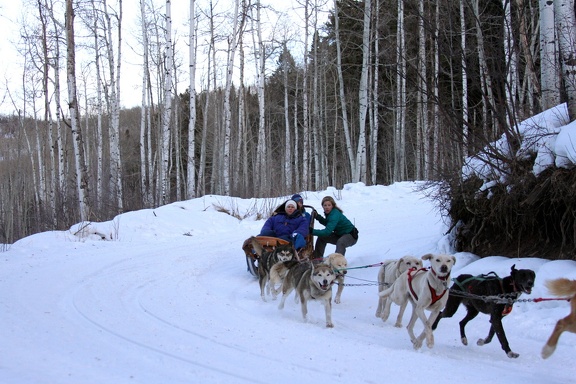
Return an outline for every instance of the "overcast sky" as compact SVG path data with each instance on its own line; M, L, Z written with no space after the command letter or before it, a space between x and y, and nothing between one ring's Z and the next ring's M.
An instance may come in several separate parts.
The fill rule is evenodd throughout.
M3 58L0 62L0 79L2 84L0 88L0 113L12 114L15 109L7 95L7 84L10 84L10 89L14 96L19 97L21 86L23 58L18 54L17 49L22 22L22 3L18 1L4 1L0 8L0 31L2 38L0 42L0 48ZM141 72L141 57L132 50L138 49L138 44L130 41L135 35L139 35L140 27L138 20L139 10L137 0L124 1L123 42L121 77L121 94L123 107L131 107L140 104ZM188 33L189 1L172 1L172 32L177 45L176 52L180 59L182 70L187 71L188 65ZM297 10L293 8L300 8L298 0L289 0L280 2L273 0L263 0L262 5L273 4L274 8L285 12L292 28L301 21L303 13L302 9ZM179 83L177 91L182 93L188 86L188 75L182 75L178 77ZM230 7L223 6L231 0L220 0L213 3L230 11ZM324 3L324 9L331 9L332 0L318 0L318 3ZM303 29L295 29L296 38L304 39ZM196 0L197 6L205 7L207 0ZM197 78L200 82L203 73L198 63ZM327 18L324 13L319 25L323 24ZM159 0L155 0L156 4L163 6L164 2ZM203 60L202 52L198 53L199 62ZM247 70L253 67L247 64ZM77 74L81 70L77 65ZM18 99L19 107L23 104ZM115 2L109 1L110 5Z

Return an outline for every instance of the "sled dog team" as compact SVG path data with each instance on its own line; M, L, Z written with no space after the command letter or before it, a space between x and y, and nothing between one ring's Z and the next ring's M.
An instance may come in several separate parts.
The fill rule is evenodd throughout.
M412 304L412 313L406 328L414 348L419 350L425 339L428 349L434 346L433 332L442 318L453 316L462 303L468 312L459 324L462 344L468 345L465 329L466 324L481 312L490 316L490 326L487 338L477 340L477 345L489 344L496 334L502 348L508 357L515 358L520 355L511 350L501 321L512 309L513 303L523 293L530 294L535 282L535 272L529 269L516 269L514 264L508 277L500 278L493 273L477 276L463 274L451 280L451 271L456 261L455 256L443 254L427 254L419 258L409 256L383 262L378 273L379 298L375 315L384 321L388 319L392 302L400 307L395 326L401 328L403 314L408 303ZM260 258L258 273L262 300L267 301L265 292L275 298L282 293L278 308L283 309L287 297L295 290L295 300L300 302L303 319L307 318L307 303L311 300L318 300L325 306L326 327L332 328L332 285L337 283L338 287L334 302L340 303L347 266L346 258L342 254L334 253L320 261L298 261L291 246L285 247L279 246L267 253L254 240L254 247ZM542 351L542 358L548 358L554 351L561 333L565 331L576 333L576 298L571 303L571 312L566 318L559 320L553 332ZM576 280L556 279L546 284L552 294L573 299L576 295ZM425 328L417 337L414 333L414 326L419 319ZM424 269L422 261L429 261L429 267Z

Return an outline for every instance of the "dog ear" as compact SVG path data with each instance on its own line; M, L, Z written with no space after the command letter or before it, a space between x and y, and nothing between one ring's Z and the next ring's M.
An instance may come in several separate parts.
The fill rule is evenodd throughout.
M451 256L451 257L453 261L453 265L455 265L456 261L456 259L454 255Z
M511 275L512 275L516 272L515 265L514 263L511 268Z
M402 265L404 261L404 257L403 257L399 259L396 265L396 270L400 270L400 268Z
M433 256L433 255L429 253L429 254L424 255L420 258L423 260L428 260L432 258Z

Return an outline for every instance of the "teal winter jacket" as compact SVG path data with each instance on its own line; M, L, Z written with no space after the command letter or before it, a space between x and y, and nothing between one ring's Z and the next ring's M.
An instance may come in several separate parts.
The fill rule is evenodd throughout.
M355 226L350 221L339 209L333 208L329 214L324 217L318 213L315 218L322 224L326 227L323 229L313 229L312 234L315 236L328 236L334 233L339 236L343 235L348 234L353 230Z

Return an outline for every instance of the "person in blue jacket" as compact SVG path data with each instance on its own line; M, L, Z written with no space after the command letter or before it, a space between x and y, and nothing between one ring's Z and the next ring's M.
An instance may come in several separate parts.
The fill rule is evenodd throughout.
M309 221L303 216L301 211L297 209L297 203L292 200L288 200L284 205L284 212L278 212L269 218L267 220L261 230L259 236L271 236L280 238L292 242L296 251L306 245L305 237L308 235L309 229Z
M326 196L321 201L325 217L319 214L315 215L315 219L326 227L323 229L313 229L312 234L317 237L313 258L318 259L323 258L325 249L327 243L335 244L336 248L335 252L345 256L346 248L355 245L358 239L358 231L352 222L344 215L342 210L337 205L334 199L330 196Z

